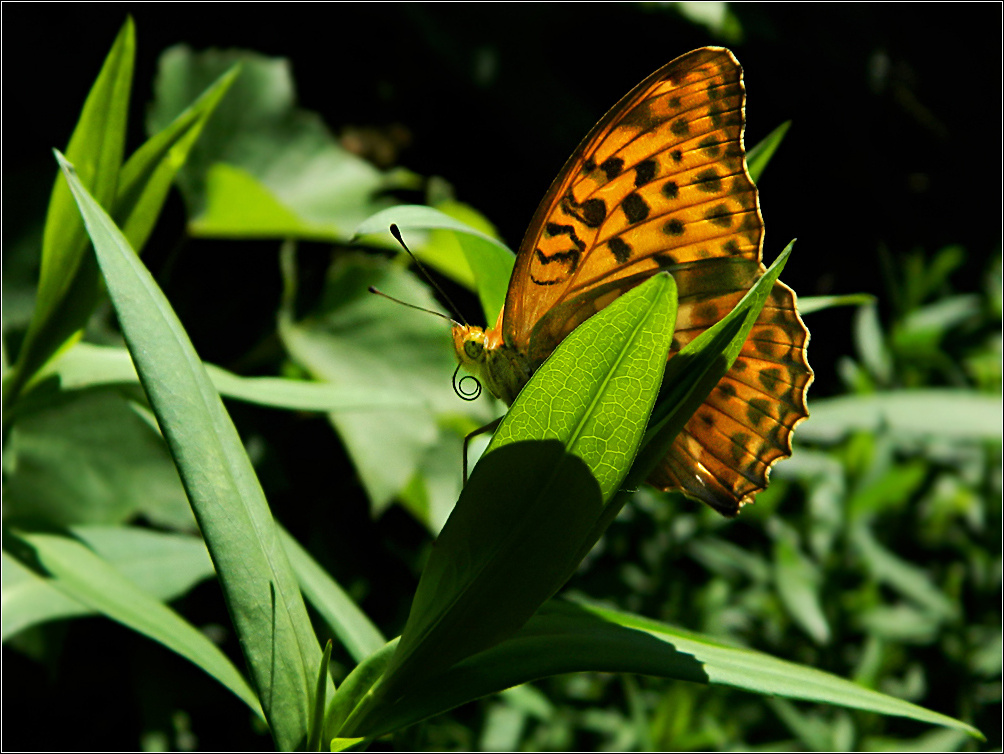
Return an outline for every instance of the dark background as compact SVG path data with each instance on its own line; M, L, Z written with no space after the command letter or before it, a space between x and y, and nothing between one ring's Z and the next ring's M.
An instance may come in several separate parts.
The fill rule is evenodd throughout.
M4 173L13 182L4 193L5 238L44 204L55 170L49 148L65 146L81 104L126 13L137 20L138 62L134 86L131 149L141 142L143 114L160 51L181 41L197 49L239 47L290 59L302 107L317 111L337 134L351 126L402 127L408 143L397 162L423 175L441 175L454 185L457 197L487 214L511 247L517 245L538 201L574 146L600 116L645 75L690 49L723 41L669 9L625 4L543 5L328 5L307 7L259 5L127 5L4 5ZM1001 237L1001 8L1000 4L904 5L867 4L731 6L742 25L743 41L728 44L744 66L747 91L747 146L755 144L786 119L794 124L760 183L768 263L792 237L799 240L784 279L802 295L884 291L878 249L884 245L893 257L918 248L931 254L946 244L961 244L969 251L967 264L954 281L959 290L976 289ZM826 365L850 348L847 309L813 315L812 359L817 368L816 394L835 389Z
M786 119L794 125L760 182L768 262L795 236L799 240L783 278L802 295L868 292L881 296L885 290L879 252L884 246L893 259L918 248L931 254L946 244L963 244L969 255L952 281L957 291L977 290L1001 240L1001 5L780 4L732 6L744 32L742 41L725 42L668 8L622 4L554 5L123 5L3 4L3 246L41 220L56 170L50 148L65 147L81 105L127 12L137 23L138 53L127 154L140 143L158 54L182 41L197 49L238 47L290 59L302 107L319 112L336 134L350 127L373 127L406 135L396 162L426 176L444 176L459 198L487 214L511 246L517 245L538 201L572 149L603 112L646 75L680 54L709 43L730 46L744 67L747 92L747 145L755 144ZM4 748L133 748L143 699L132 690L172 676L186 695L186 709L215 709L216 726L200 726L200 748L270 747L268 736L238 742L232 733L247 729L247 714L210 680L133 633L90 619L47 627L51 638L65 637L61 662L45 667L8 651L4 704L4 722L16 721ZM817 374L816 397L837 391L836 358L851 351L850 309L813 314L810 356ZM403 524L391 537L405 550L425 536L396 509L382 518L376 540ZM198 626L226 618L199 612L205 600L219 607L218 586L200 586L182 610ZM328 429L320 422L310 425L317 437L296 437L297 447L314 447L319 458L341 455ZM184 208L176 196L168 202L159 237L175 238L183 232ZM403 619L371 600L366 609L388 631ZM316 458L286 458L288 474L309 477ZM232 276L233 257L222 253L199 263ZM168 254L155 236L146 259L154 270ZM363 574L389 566L379 553L356 565ZM132 658L130 682L122 683L120 654ZM204 359L226 364L227 359L206 350L193 333ZM404 563L384 579L413 578ZM364 509L350 512L360 527L371 526ZM276 512L296 532L289 510Z

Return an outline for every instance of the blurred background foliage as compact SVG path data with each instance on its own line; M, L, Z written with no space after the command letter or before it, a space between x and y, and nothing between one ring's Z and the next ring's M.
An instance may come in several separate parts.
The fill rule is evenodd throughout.
M127 11L136 18L139 43L129 150L182 108L234 59L244 60L243 75L207 127L144 254L204 359L243 375L306 377L377 388L422 402L420 408L322 415L227 402L277 517L392 636L401 629L424 557L459 488L460 438L499 411L486 400L463 404L450 389L451 351L445 325L365 294L372 282L416 304L436 301L378 237L349 248L353 228L370 213L401 202L430 204L497 234L515 248L545 188L586 130L636 82L675 56L708 43L730 46L745 67L749 146L788 119L793 124L760 183L769 261L792 236L800 239L783 278L803 296L872 293L875 305L809 313L812 418L796 432L796 455L775 468L772 487L732 522L681 498L642 491L619 517L568 587L623 608L823 669L972 723L988 736L987 744L909 721L649 678L591 675L554 678L508 691L407 731L387 747L442 749L1001 749L1001 195L995 169L1000 163L1000 6L805 6L645 3L628 5L354 6L64 6L6 5L3 314L5 360L15 354L31 313L44 211L56 168L49 148L64 147L88 89ZM5 743L11 748L219 748L269 746L241 703L185 662L120 626L65 610L36 619L7 609L18 573L4 560ZM119 386L71 391L17 421L4 449L4 522L116 526L132 522L166 532L193 532L191 516L163 445L131 404L137 389ZM160 584L158 593L238 657L219 591L204 566ZM431 234L414 241L468 317L480 309L452 236ZM88 327L90 343L117 345L115 323L104 305ZM346 673L351 659L336 647L335 662ZM280 254L285 236L300 241Z

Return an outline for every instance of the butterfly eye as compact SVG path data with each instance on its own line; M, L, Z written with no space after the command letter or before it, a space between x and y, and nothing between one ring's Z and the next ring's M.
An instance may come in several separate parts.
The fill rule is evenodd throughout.
M464 344L464 350L467 357L472 360L476 361L480 359L484 351L483 343L472 339L467 339Z

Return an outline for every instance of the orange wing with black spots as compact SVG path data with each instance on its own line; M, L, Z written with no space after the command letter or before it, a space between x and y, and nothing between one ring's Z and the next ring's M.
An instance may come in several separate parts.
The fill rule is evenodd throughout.
M743 142L745 95L741 67L730 51L721 48L704 48L679 57L648 77L607 113L575 151L553 183L536 212L518 254L501 321L505 345L526 354L535 369L576 326L630 288L664 269L676 278L680 306L672 354L729 312L764 271L761 259L763 227L756 188L747 172ZM808 333L797 313L793 291L778 282L737 361L683 430L650 482L663 489L679 489L731 516L766 485L770 467L777 459L791 455L791 429L807 415L804 396L812 375L804 354Z

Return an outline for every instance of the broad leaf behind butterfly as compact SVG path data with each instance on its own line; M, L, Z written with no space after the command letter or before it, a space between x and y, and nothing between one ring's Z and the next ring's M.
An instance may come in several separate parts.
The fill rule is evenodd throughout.
M454 327L453 338L458 357L497 396L510 404L535 370L571 330L625 292L663 269L672 273L679 289L678 329L668 358L729 312L765 270L762 261L763 227L756 188L747 171L743 141L745 97L741 66L729 50L708 47L683 55L649 76L603 117L572 155L540 203L520 248L503 309L494 328ZM806 415L805 394L813 375L804 356L808 333L797 312L793 290L778 282L734 365L687 424L649 481L659 489L677 489L731 516L765 487L772 463L791 454L791 431Z

